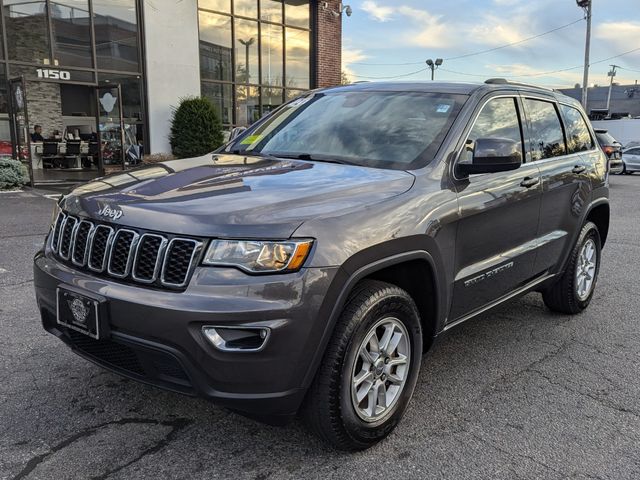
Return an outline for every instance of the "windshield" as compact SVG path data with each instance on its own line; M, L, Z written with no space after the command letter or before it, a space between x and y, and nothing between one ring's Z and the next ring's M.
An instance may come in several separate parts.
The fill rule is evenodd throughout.
M426 165L434 156L468 96L437 93L351 91L335 91L309 94L288 103L252 128L227 147L225 151L236 153L272 155L282 157L353 164L373 167L399 169L411 169Z

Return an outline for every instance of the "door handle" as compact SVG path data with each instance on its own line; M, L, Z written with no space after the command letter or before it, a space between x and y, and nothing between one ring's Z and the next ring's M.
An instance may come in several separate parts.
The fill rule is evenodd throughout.
M578 174L582 173L586 170L586 166L582 165L577 165L572 169L572 173Z
M540 180L539 177L525 177L520 184L521 186L526 188L530 188L538 184Z

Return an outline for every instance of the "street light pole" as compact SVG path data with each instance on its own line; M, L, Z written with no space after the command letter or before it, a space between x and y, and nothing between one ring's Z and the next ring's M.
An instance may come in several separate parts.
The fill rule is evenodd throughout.
M431 59L426 60L426 63L428 67L431 71L431 79L433 82L434 78L435 70L443 63L443 59L439 58L438 57L435 61L435 62Z
M584 109L588 112L587 106L588 94L588 86L589 64L591 29L592 7L592 0L576 0L577 5L583 9L585 13L587 23L585 47L584 71L583 74L582 97L582 104Z

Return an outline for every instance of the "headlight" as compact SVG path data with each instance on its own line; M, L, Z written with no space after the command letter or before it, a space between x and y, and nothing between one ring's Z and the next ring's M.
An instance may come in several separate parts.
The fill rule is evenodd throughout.
M301 268L309 253L313 242L309 240L291 240L279 242L268 241L214 240L210 244L202 264L214 266L234 266L250 273L291 272Z

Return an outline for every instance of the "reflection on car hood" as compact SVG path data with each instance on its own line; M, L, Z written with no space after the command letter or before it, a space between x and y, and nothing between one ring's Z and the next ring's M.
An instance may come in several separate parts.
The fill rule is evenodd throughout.
M116 223L121 225L178 234L243 238L287 238L306 220L321 216L334 215L400 194L410 189L415 178L410 173L396 170L387 170L345 165L236 155L210 154L199 158L169 161L101 178L76 188L63 201L63 208L73 214Z

